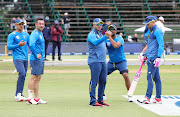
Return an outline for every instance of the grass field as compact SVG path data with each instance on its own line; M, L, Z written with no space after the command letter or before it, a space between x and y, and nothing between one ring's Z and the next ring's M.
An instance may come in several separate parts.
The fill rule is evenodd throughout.
M127 99L120 95L126 95L127 92L125 86L124 81L121 75L117 72L107 77L107 83L105 92L107 97L107 103L110 104L110 107L104 107L100 108L96 107L90 107L88 106L90 98L89 97L89 88L90 74L88 66L45 66L45 73L42 77L40 84L40 97L49 103L45 105L28 105L24 102L15 102L14 97L16 85L17 77L17 73L13 74L10 72L14 70L14 66L12 62L0 62L0 90L1 94L0 99L0 117L121 117L156 117L160 116L142 108L135 104L127 102ZM179 91L180 87L180 66L161 66L160 71L162 82L162 95L180 95ZM142 75L134 95L144 95L146 91L147 84L146 77L146 72L147 66L144 66ZM131 81L139 67L140 66L129 66L129 74ZM63 56L62 59L86 59L88 56ZM30 78L30 67L26 78L24 90L24 95L27 96L27 85ZM66 72L51 72L52 71L68 71ZM136 58L134 56L130 56L126 58ZM173 56L169 56L170 58L174 58Z

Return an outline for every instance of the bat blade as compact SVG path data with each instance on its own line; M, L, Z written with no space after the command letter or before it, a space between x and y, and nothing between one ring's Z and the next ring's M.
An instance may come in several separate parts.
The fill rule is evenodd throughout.
M127 94L127 95L131 97L132 96L133 96L135 90L138 83L139 79L141 75L141 71L137 71L134 78L132 82L129 90Z

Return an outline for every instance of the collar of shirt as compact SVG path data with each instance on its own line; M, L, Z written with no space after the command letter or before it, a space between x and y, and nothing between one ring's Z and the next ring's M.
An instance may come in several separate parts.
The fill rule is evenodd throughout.
M98 32L98 30L94 29L91 30L94 32L96 33L94 34L102 34L102 31Z

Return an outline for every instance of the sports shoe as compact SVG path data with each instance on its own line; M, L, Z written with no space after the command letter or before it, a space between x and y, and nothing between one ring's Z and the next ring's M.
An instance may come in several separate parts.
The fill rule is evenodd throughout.
M47 104L47 102L42 100L43 99L36 99L34 100L38 102L38 104Z
M102 107L102 104L100 104L97 102L93 105L90 104L89 107Z
M148 99L145 95L145 97L141 99L137 99L138 102L146 104L150 104L151 103L149 97Z
M34 99L27 99L27 102L25 103L30 104L37 105L39 103Z
M98 103L104 106L108 106L110 105L104 102L105 101L102 101L98 102Z
M26 99L22 94L21 98L22 96L23 101L27 101L27 97Z
M25 97L20 94L22 93L18 93L16 97L15 95L15 100L19 102L22 101L26 101L26 98Z
M153 103L160 104L162 104L162 102L161 98L156 98L156 96L153 100Z
M133 102L132 96L128 96L128 102Z

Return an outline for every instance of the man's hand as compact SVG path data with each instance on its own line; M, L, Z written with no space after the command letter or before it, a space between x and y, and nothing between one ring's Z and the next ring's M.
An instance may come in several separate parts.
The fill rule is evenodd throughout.
M156 58L154 61L154 65L155 63L154 67L159 67L161 64L161 58Z
M109 38L111 35L112 37L112 32L108 30L105 32L105 35Z
M138 57L143 63L146 59L145 55L144 57L143 54L142 52Z
M22 39L19 43L19 46L23 46L27 43L26 42L25 40L24 43Z
M37 54L37 59L41 59L42 55L41 57L41 54Z

